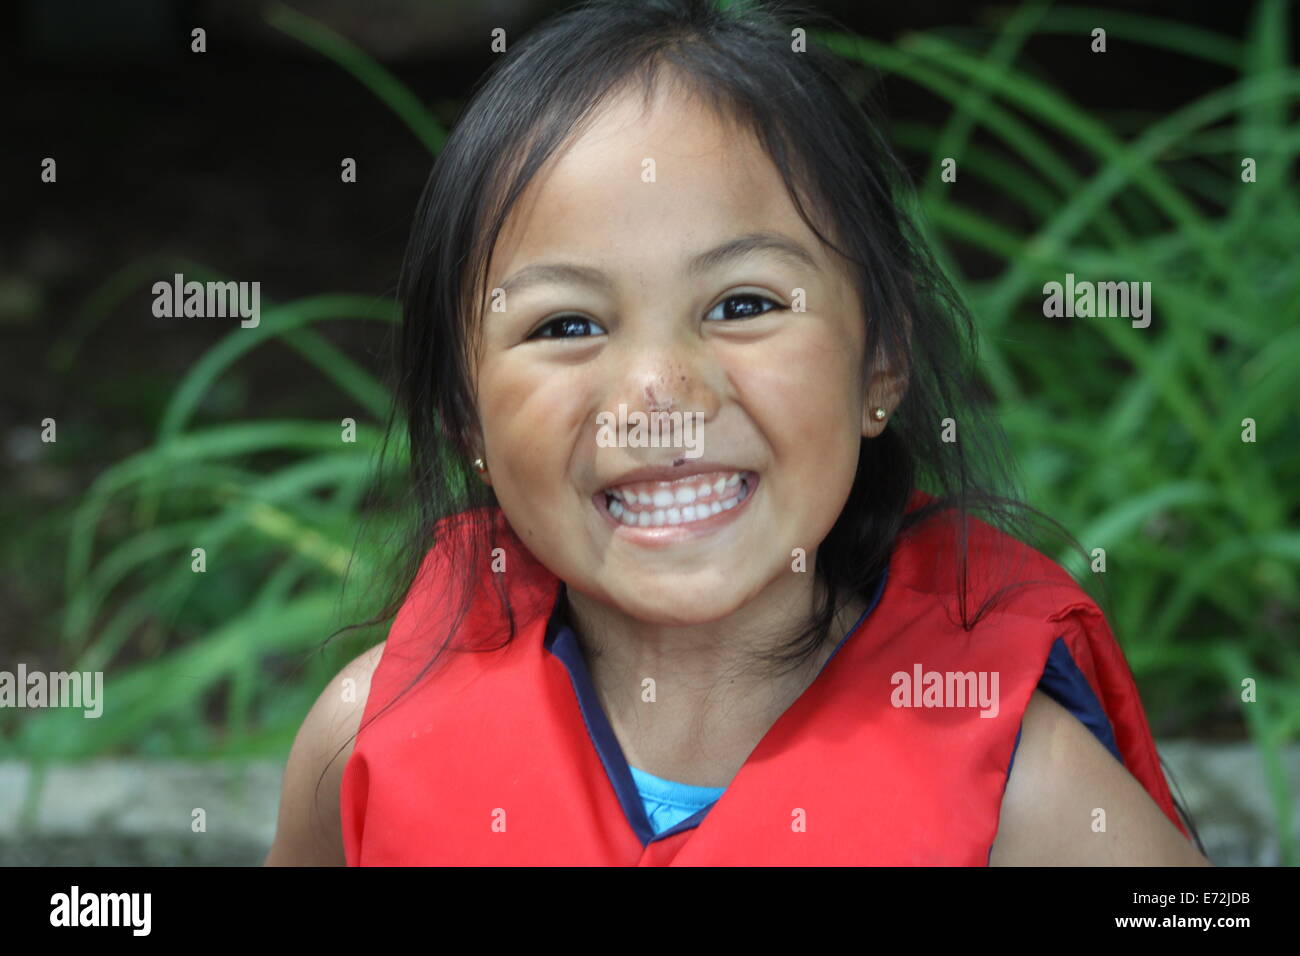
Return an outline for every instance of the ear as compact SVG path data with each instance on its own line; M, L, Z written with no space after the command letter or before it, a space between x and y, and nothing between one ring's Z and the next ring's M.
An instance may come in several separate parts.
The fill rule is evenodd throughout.
M909 380L905 362L901 356L893 357L886 355L885 349L879 348L869 372L862 414L862 435L867 438L875 438L881 434L906 394ZM884 408L885 416L878 421L873 415L876 408Z

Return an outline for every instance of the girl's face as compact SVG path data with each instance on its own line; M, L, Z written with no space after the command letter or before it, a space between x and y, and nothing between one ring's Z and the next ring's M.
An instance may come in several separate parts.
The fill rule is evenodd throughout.
M890 395L866 393L862 365L865 340L862 311L848 272L818 241L799 216L774 165L752 137L728 126L695 99L662 85L648 111L638 94L614 97L587 131L534 178L506 222L489 267L488 284L498 305L486 304L477 370L477 405L488 475L509 523L533 554L571 587L638 620L669 625L697 624L724 618L774 586L773 595L810 583L817 549L844 507L856 469L860 436L881 431L865 412L871 404L894 408ZM629 425L650 412L678 411L703 423L698 436L679 431L677 448L637 446L611 447L622 405ZM804 574L791 569L797 547L807 556Z

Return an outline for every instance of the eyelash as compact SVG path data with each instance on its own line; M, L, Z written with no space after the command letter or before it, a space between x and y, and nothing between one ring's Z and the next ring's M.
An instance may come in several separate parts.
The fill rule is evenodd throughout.
M711 309L710 313L729 302L739 299L753 299L770 305L771 307L753 315L741 316L713 321L737 321L749 318L754 318L785 307L782 304L771 298L762 294L746 292L729 295L720 301ZM530 335L529 339L548 338L579 338L588 336L572 336L544 335L543 332L561 323L583 323L592 327L599 327L593 319L575 314L559 315L546 322Z

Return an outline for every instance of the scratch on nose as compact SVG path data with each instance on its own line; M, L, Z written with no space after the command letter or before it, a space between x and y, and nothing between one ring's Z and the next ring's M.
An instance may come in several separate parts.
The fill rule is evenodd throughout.
M648 408L652 411L670 411L673 404L672 398L662 402L656 397L654 384L648 384L646 387L646 393ZM661 385L664 380L660 377L659 381Z

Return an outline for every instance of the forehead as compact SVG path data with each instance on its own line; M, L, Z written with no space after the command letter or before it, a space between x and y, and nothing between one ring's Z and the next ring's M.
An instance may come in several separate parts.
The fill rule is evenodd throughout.
M825 251L799 215L777 168L749 130L720 115L677 83L660 83L648 102L639 87L611 95L572 143L562 146L536 174L509 214L494 249L489 276L491 287L518 268L549 257L584 260L614 271L627 264L676 270L692 252L740 234L773 231L797 240L825 267Z

